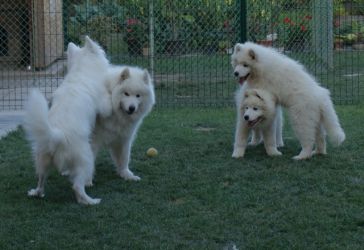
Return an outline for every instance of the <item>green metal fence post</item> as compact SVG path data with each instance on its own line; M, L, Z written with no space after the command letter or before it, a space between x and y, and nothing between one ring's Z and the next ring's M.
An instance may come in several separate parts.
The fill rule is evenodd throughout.
M148 14L149 20L149 62L150 72L153 79L154 77L154 53L155 49L154 30L154 0L153 0L149 2L149 16Z
M240 11L239 15L240 21L240 27L239 25L240 31L240 42L243 43L247 41L247 0L240 0Z

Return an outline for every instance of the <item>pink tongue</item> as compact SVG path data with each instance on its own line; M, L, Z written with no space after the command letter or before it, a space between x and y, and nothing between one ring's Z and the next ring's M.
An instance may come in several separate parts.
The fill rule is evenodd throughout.
M243 85L245 80L243 77L240 77L239 80L239 84Z

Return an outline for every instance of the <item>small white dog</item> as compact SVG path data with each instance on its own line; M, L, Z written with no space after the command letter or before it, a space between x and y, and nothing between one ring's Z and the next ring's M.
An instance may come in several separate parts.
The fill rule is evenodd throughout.
M100 199L94 199L88 196L85 191L85 185L91 185L94 171L94 156L90 143L90 137L96 121L96 115L109 116L112 110L110 98L100 98L108 95L106 87L103 83L109 68L109 63L103 50L94 42L86 36L84 48L80 48L70 42L67 53L70 59L68 63L68 73L59 88L54 92L50 109L44 96L37 90L32 91L26 108L24 123L24 127L31 141L38 180L37 188L29 190L28 195L43 197L45 183L51 164L54 164L61 173L66 173L69 177L78 202L84 204L99 204Z
M276 100L270 93L261 89L248 89L243 92L245 98L237 98L241 101L238 104L238 118L234 148L233 157L238 158L244 156L250 129L254 131L251 143L251 145L259 144L261 140L263 140L266 151L269 156L281 155L281 151L278 151L277 147L283 146L282 133L281 135L282 127L282 114L281 107L276 105Z
M240 82L240 88L236 91L235 98L237 114L237 119L235 132L234 147L232 158L238 158L243 157L245 153L246 141L248 134L243 134L251 131L251 141L247 144L255 146L263 142L264 135L263 134L263 130L267 131L268 125L272 125L274 127L274 131L271 131L275 139L275 147L283 147L284 145L282 133L283 125L283 121L282 108L280 105L276 105L276 101L272 95L263 90L256 90L259 91L263 91L262 97L267 99L267 103L259 101L259 105L267 104L271 104L271 107L265 107L263 111L269 109L269 114L264 114L265 116L269 116L269 121L274 120L272 124L265 122L263 127L260 123L259 126L252 126L250 130L246 126L246 122L244 119L244 113L242 109L245 97L248 96L254 96L253 92L249 92L247 96L246 92L250 90L249 86L244 81ZM274 114L274 118L270 116Z
M155 101L154 87L149 74L147 70L144 70L137 67L125 66L113 66L108 71L108 76L105 84L111 96L112 106L112 115L107 117L98 116L92 139L92 146L95 157L101 147L104 146L108 148L111 156L117 169L117 173L123 178L129 180L140 180L129 168L130 153L132 144L138 129L146 115L151 111Z
M239 78L239 82L246 82L247 87L263 89L269 92L277 99L277 103L287 108L292 126L301 144L302 150L294 159L299 160L309 158L314 154L326 154L325 132L327 132L334 145L340 145L345 139L345 133L341 127L332 102L330 98L330 94L328 90L320 86L313 77L308 73L302 65L286 56L271 48L266 47L249 42L242 44L236 44L234 50L232 57L232 63L234 70L234 74ZM313 147L316 143L316 149L313 153Z

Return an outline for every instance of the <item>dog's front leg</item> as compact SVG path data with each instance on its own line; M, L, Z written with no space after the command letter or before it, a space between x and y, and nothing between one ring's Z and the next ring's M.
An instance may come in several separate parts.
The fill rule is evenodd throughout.
M277 149L276 136L276 127L273 121L272 123L268 128L263 130L264 145L266 150L266 153L270 156L275 156L282 155L282 153Z
M141 178L138 176L134 175L134 174L129 168L129 163L131 148L131 143L127 142L129 143L124 143L124 145L121 143L115 143L111 148L110 152L115 164L117 169L117 173L123 178L126 180L130 180L139 181Z
M249 134L249 129L245 121L242 121L239 116L237 123L235 134L234 150L232 156L234 158L240 158L244 157L246 147Z

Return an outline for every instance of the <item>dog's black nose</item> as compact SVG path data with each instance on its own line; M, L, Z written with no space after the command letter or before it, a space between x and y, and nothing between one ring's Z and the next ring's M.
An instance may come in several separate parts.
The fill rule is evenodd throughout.
M234 74L237 78L239 76L239 72L235 71L237 72L234 72Z
M130 106L128 110L128 113L131 114L135 111L135 106Z
M249 120L249 116L247 115L245 115L244 118L247 122Z

